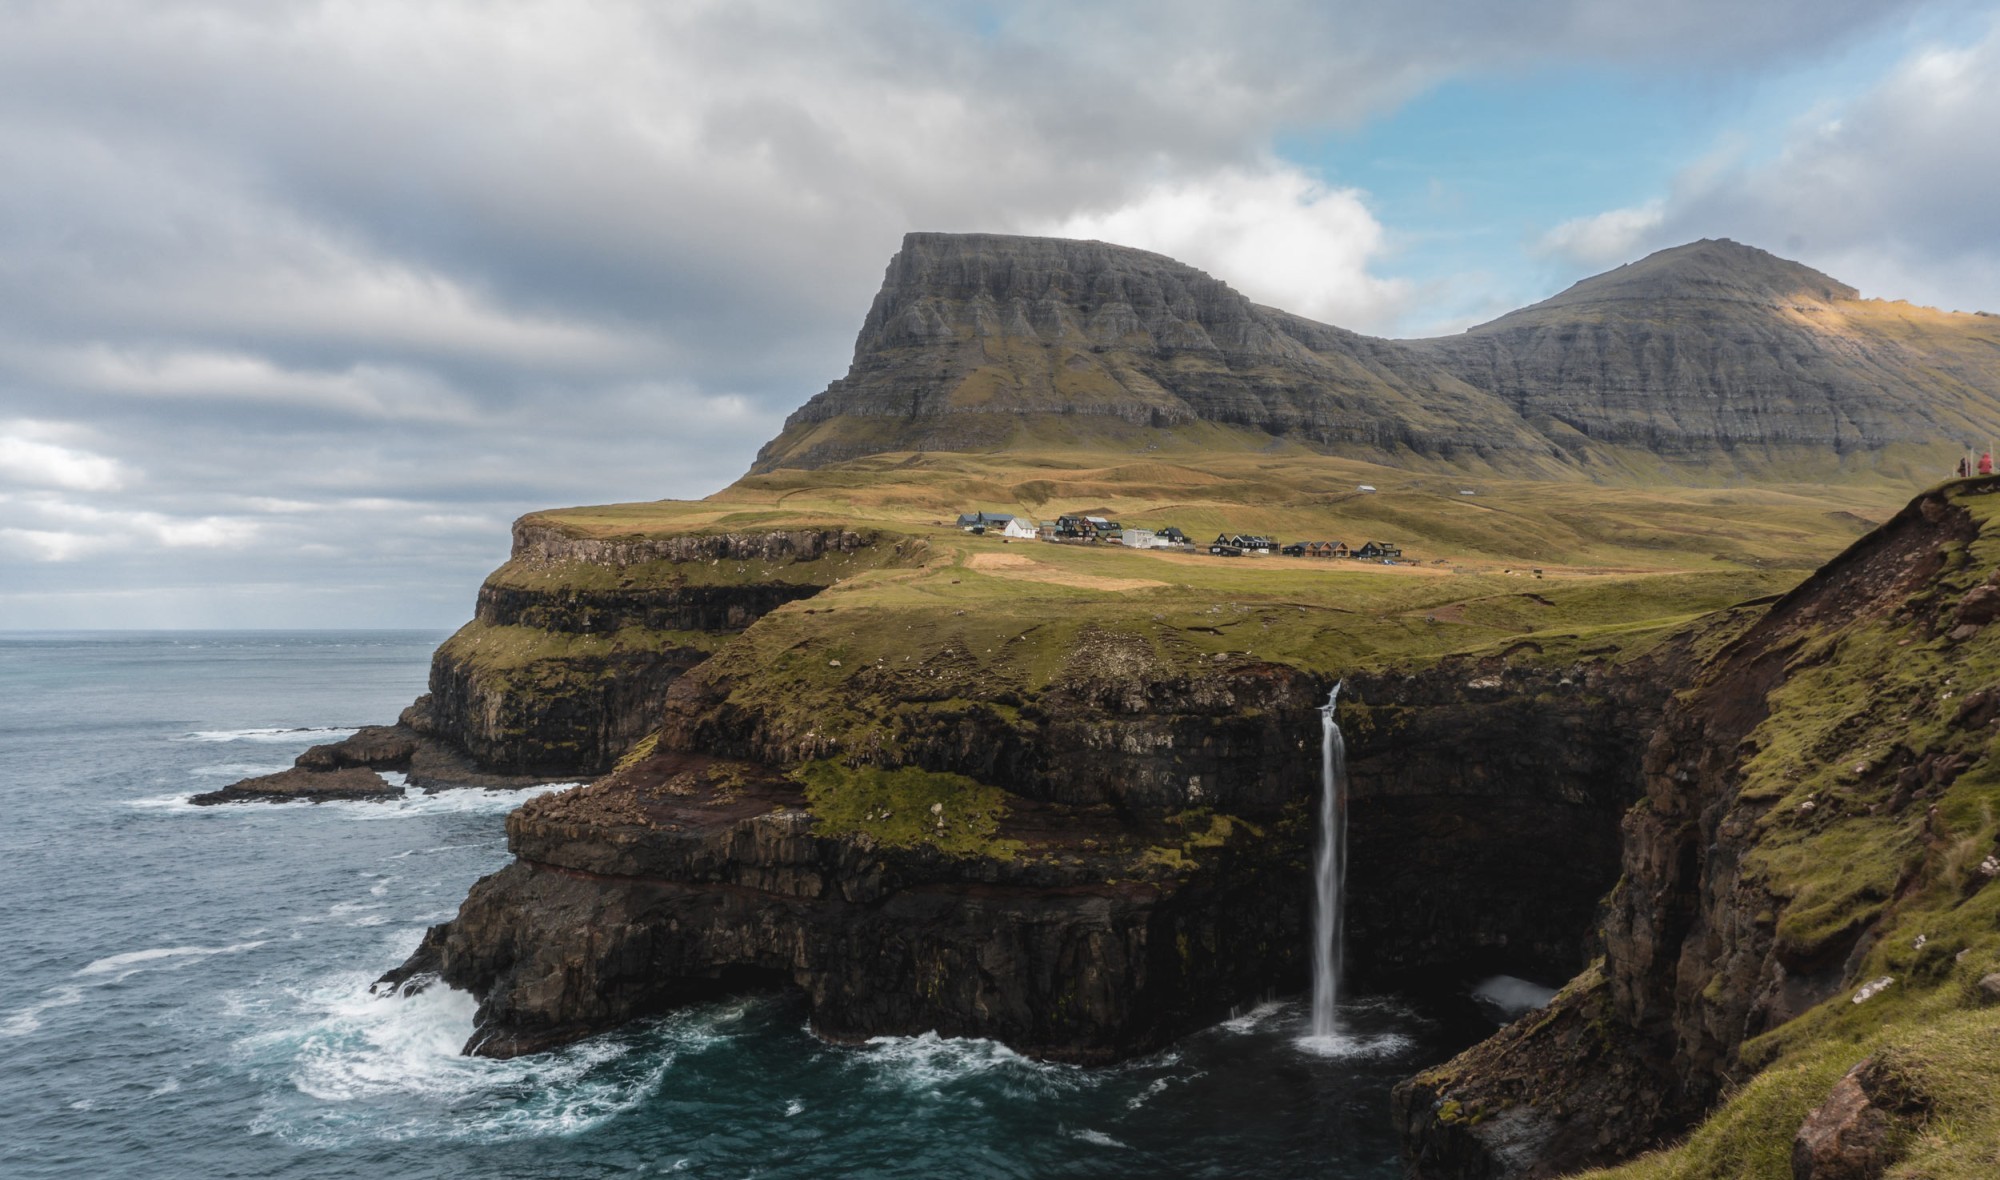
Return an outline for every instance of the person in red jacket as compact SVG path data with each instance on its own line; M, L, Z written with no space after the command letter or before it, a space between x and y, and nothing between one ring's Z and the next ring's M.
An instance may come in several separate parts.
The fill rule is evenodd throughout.
M1978 474L1982 476L1993 475L1994 465L1992 453L1988 450L1983 452L1978 462Z

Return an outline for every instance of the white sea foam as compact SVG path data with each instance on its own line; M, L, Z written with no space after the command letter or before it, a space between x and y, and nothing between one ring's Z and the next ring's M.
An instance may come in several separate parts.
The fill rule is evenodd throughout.
M194 805L191 791L126 800L124 805L135 809L183 814L234 815L241 818L247 805L258 809L249 814L261 817L297 808L311 808L320 816L331 814L354 821L397 820L423 816L505 814L534 797L578 785L574 783L556 783L516 789L496 790L469 787L453 788L433 793L410 789L401 797L336 800L313 804L306 803ZM393 786L404 786L404 776L396 772L382 772L382 777ZM467 846L455 845L426 851L443 851Z
M162 963L169 969L178 969L187 965L189 961L219 955L240 953L265 945L265 940L256 940L223 947L205 947L193 946L152 948L113 955L93 961L76 972L81 976L94 976L118 974L121 979L154 963Z
M365 976L350 973L292 994L294 1012L286 1027L242 1040L237 1049L254 1067L277 1057L292 1089L270 1096L251 1129L304 1145L335 1146L359 1140L394 1141L425 1138L494 1140L567 1134L584 1130L636 1105L655 1090L673 1059L671 1051L637 1054L626 1040L596 1038L562 1050L501 1061L460 1054L472 1032L476 1001L469 995L438 984L415 995L371 996Z
M558 783L503 790L466 787L452 788L432 793L411 789L401 797L378 800L340 800L317 805L322 809L359 821L375 821L416 817L461 814L506 814L533 798L578 785L574 783ZM383 777L395 785L403 785L403 776L385 771Z
M933 1031L915 1036L869 1038L862 1051L848 1058L851 1068L866 1072L868 1086L941 1097L945 1089L971 1078L992 1074L1004 1080L1009 1090L1024 1095L1051 1095L1069 1092L1099 1082L1102 1077L1074 1066L1034 1061L995 1041L975 1038L946 1038Z
M1483 980L1472 989L1471 996L1497 1010L1505 1019L1512 1020L1529 1011L1544 1007L1554 997L1557 989L1547 987L1516 977L1505 975L1496 975Z
M285 762L255 763L240 762L228 762L196 767L189 770L191 776L203 778L225 778L233 781L253 777L258 777L278 773L290 768L293 763Z
M214 743L240 742L268 744L289 744L303 741L313 743L328 739L351 736L359 727L297 727L283 728L271 727L187 732L168 739L177 742Z
M1241 1034L1254 1031L1272 1017L1292 1006L1280 1001L1270 1001L1257 1004L1247 1012L1235 1016L1222 1022L1219 1027L1228 1031Z
M793 1117L804 1112L805 1106L803 1101L795 1098L787 1101L784 1113L786 1118Z
M25 1036L42 1028L42 1015L53 1009L81 1004L84 992L82 987L74 985L65 985L47 990L42 999L13 1013L4 1021L0 1021L0 1037L16 1037Z
M1387 1032L1371 1034L1336 1033L1328 1035L1307 1035L1296 1038L1293 1044L1309 1055L1326 1058L1351 1059L1368 1059L1394 1056L1409 1050L1415 1044L1410 1037L1397 1032Z
M1070 1133L1073 1138L1098 1146L1130 1150L1128 1145L1107 1134L1090 1129L1081 1129Z

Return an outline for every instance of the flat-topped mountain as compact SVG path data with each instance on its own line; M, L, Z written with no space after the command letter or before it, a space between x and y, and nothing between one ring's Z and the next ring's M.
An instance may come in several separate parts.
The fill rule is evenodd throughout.
M1836 459L1852 470L1883 462L1946 469L1959 449L2000 433L2000 319L1869 300L1827 275L1732 241L1704 241L1660 252L1455 337L1401 342L1368 337L1256 304L1214 277L1163 256L1106 243L996 235L908 234L863 325L850 372L804 405L758 456L752 471L817 467L887 452L1216 447L1253 450L1279 440L1309 449L1407 465L1468 462L1526 475L1613 477L1641 470L1736 476Z
M868 454L908 450L980 451L1021 446L1091 445L1205 424L1298 440L1312 448L1447 455L1504 452L1556 461L1560 455L1502 400L1466 384L1439 363L1413 350L1257 305L1221 281L1161 255L1099 242L1025 237L915 233L907 236L863 325L850 372L793 414L781 435L760 452L753 470L821 466Z

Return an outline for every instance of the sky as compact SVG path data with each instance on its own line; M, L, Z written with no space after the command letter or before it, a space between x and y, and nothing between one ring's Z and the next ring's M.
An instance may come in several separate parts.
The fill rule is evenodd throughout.
M790 412L840 374L888 259L911 229L1096 237L1170 254L1286 310L1373 334L1453 333L1648 252L1703 237L1731 237L1807 263L1879 297L1999 312L2000 0L1401 0L1238 0L774 3L764 0L0 1L0 628L452 627L468 618L479 579L506 556L510 520L542 506L704 496L737 478Z

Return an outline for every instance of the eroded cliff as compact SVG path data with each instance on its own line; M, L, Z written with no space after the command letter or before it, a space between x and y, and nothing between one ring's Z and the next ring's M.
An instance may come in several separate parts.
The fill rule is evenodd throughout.
M1968 1162L1992 1148L1987 1104L1965 1105L1966 1080L1991 1072L1938 1042L1939 1027L1990 1040L1999 1033L1977 983L2000 967L2000 904L1994 733L2000 718L2000 643L1988 625L2000 612L1999 482L1978 479L1931 492L1809 579L1705 665L1693 688L1673 702L1644 759L1644 796L1624 820L1623 879L1606 901L1602 963L1575 980L1550 1009L1399 1089L1396 1106L1418 1175L1445 1177L1554 1176L1587 1164L1612 1162L1675 1137L1710 1116L1664 1164L1678 1175L1792 1176L1797 1138L1800 1176L1878 1175L1906 1151L1916 1175L1980 1175ZM1958 1120L1959 1134L1884 1134L1864 1167L1819 1171L1807 1116L1868 1062L1894 1061L1900 1077L1934 1095L1916 1110L1891 1109L1900 1127Z

